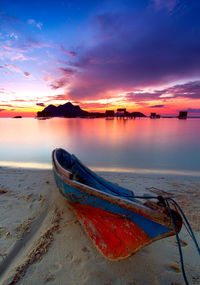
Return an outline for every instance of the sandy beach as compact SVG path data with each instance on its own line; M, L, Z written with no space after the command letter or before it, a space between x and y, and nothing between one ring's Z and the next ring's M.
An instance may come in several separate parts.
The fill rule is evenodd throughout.
M69 207L66 201L58 192L51 170L41 170L0 167L0 285L17 284L31 285L40 284L57 284L62 285L66 284L75 285L87 284L108 285L141 285L145 284L166 285L179 285L184 283L181 271L178 249L175 237L163 239L148 246L126 260L115 262L108 261L97 251L79 223L76 217ZM136 174L132 173L105 173L98 173L110 181L133 190L137 194L153 193L158 195L163 191L168 192L180 203L194 230L198 241L200 241L200 178L185 176ZM191 239L183 226L180 235L186 272L190 284L200 284L200 260L196 249Z

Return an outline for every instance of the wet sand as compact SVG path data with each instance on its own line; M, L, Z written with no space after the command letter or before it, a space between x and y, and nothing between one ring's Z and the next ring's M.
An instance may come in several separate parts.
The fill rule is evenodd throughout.
M66 200L59 194L51 170L35 170L15 168L1 168L0 173L0 284L22 284L26 285L45 284L74 284L109 285L118 284L135 285L152 284L173 285L184 284L181 272L178 250L175 237L165 238L146 247L126 260L115 262L107 261L95 248L79 223L76 217L69 207ZM105 178L127 188L132 189L135 193L140 195L149 193L160 194L164 191L173 196L182 207L195 231L196 238L200 241L200 213L199 209L200 201L200 177L154 175L127 173L105 173L99 173ZM191 239L183 227L180 235L186 271L190 284L200 284L200 259Z

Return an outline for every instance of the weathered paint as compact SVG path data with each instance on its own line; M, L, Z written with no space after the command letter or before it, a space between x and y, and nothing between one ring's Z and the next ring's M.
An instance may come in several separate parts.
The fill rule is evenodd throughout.
M152 221L151 217L146 217L133 211L120 206L114 203L104 200L102 198L87 193L70 185L65 183L61 180L57 174L55 174L56 180L60 191L62 195L70 201L72 202L81 204L95 207L111 213L123 216L135 223L140 227L152 238L153 238L171 231L171 228L162 225L156 222Z
M81 223L91 239L95 245L106 258L114 261L126 258L131 255L143 246L151 242L151 238L136 224L129 220L125 218L94 207L78 204L80 203L69 203L77 215Z
M114 196L110 193L106 193L78 182L71 177L70 172L65 170L56 160L55 151L53 153L53 169L56 181L60 192L69 202L90 237L96 246L105 257L111 260L119 260L127 257L147 245L158 239L175 234L174 233L170 217L166 209L157 205L155 210L139 202L134 199L132 200L120 196ZM180 230L182 222L178 217L177 220L177 230Z

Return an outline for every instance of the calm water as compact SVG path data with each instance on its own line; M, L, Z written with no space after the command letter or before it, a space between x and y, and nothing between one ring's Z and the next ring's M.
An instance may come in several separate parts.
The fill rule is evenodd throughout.
M150 171L191 171L196 175L200 175L200 119L190 119L186 120L170 119L163 119L155 120L147 119L125 120L87 119L73 119L55 118L47 120L39 120L31 118L15 119L8 119L0 118L0 165L12 165L16 162L26 166L37 166L36 162L48 166L51 162L51 153L54 148L58 147L62 147L78 156L84 163L91 167L98 169L103 168L109 170L113 169L122 170L129 170L141 172Z

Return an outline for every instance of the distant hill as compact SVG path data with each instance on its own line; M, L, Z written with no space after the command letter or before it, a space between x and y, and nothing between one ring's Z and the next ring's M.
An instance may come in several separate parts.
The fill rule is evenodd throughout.
M93 113L82 110L78 105L74 105L70 102L65 103L65 104L57 106L52 105L52 104L44 108L42 111L38 112L37 113L37 117L65 117L69 118L80 117L105 117L108 115L105 113ZM126 112L126 116L133 117L146 117L143 113L139 112L131 112L133 113Z
M22 118L22 116L16 115L18 116L14 116L13 118Z
M145 117L147 116L140 112L134 112L130 113L132 115L130 116L137 117Z
M76 106L71 103L72 102L68 102L66 103L58 106L50 105L43 109L42 111L38 112L37 113L37 117L73 117L88 116L89 114L89 112L82 110L78 105Z

